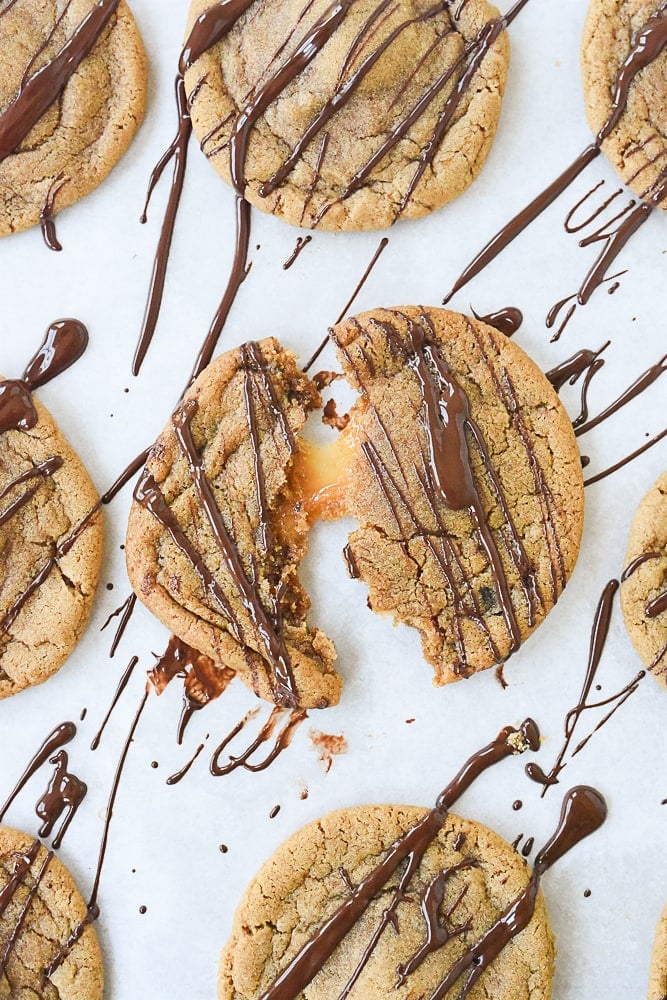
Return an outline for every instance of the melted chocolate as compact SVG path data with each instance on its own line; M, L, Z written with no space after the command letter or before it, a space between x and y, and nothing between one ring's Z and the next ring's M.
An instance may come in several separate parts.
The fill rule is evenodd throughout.
M646 606L645 613L648 618L655 618L667 610L667 592L665 592L650 601Z
M241 720L223 740L215 750L210 765L210 771L215 777L224 776L241 767L254 773L267 769L283 751L289 747L296 729L307 717L307 713L301 709L291 710L278 733L273 746L265 758L257 763L251 763L251 759L258 749L271 739L278 723L284 719L284 710L277 706L272 711L267 721L261 728L258 734L240 755L229 756L229 763L220 765L220 758L230 744L256 714L258 710L251 711Z
M611 403L595 418L588 420L580 426L575 423L577 435L582 435L600 424L638 396L655 382L667 369L667 353L657 363L651 366L645 371L615 400ZM582 408L582 413L586 412Z
M18 94L0 116L0 162L17 151L32 129L56 100L61 96L68 83L84 59L89 55L118 7L119 0L97 0L92 9L57 55L21 84Z
M37 424L38 417L37 412L32 400L30 391L24 382L16 380L5 380L0 382L0 434L10 430L28 431Z
M109 657L113 658L134 610L137 598L135 594L131 593L121 606L112 612L101 627L100 631L104 631L110 623L112 619L120 615L120 619L110 648Z
M84 354L89 342L88 330L80 321L70 318L54 321L48 329L41 345L26 367L21 379L31 391L41 387L69 368Z
M526 765L526 773L530 779L542 785L542 797L548 788L559 783L559 776L566 764L565 759L571 744L576 727L582 714L588 710L601 708L607 705L613 705L612 710L604 716L588 736L576 746L571 756L575 756L589 741L595 732L599 730L637 688L639 682L644 675L643 671L614 695L599 701L589 701L589 697L594 684L609 630L614 600L619 584L617 580L610 580L605 587L597 607L592 627L588 661L584 682L578 703L565 716L565 739L552 768L547 773L537 764L532 762Z
M667 43L667 11L661 9L646 24L637 36L626 59L620 68L616 78L612 103L612 112L595 139L562 174L504 227L480 252L461 274L443 301L446 303L496 257L563 193L582 171L599 155L602 143L615 128L625 110L630 87L636 75L660 54ZM646 220L653 206L659 203L667 193L667 181L661 181L647 194L648 202L635 208L614 233L604 237L605 245L598 259L591 269L578 293L578 301L584 304L603 279L608 268L631 236Z
M667 434L667 427L634 451L608 468L584 481L584 486L592 485L606 478L625 466L660 442Z
M609 345L611 341L607 341L598 351L584 350L578 351L565 361L544 374L558 394L567 383L573 385L584 375L581 391L580 404L580 414L572 421L575 429L580 428L577 433L583 433L582 425L588 418L588 391L592 380L605 364L605 359L600 356Z
M8 494L18 486L33 479L39 480L11 503L0 515L0 526L6 524L34 497L43 481L54 474L63 464L63 460L58 455L32 467L17 477L0 490L0 501L4 499Z
M485 315L479 315L473 308L472 313L477 320L493 327L506 336L510 338L519 330L523 322L523 313L517 307L506 307Z
M37 816L43 821L39 831L39 836L46 839L50 836L58 820L63 817L62 821L52 843L54 851L61 846L63 838L77 810L87 793L87 785L68 770L68 756L66 751L61 749L48 760L55 768L46 791L36 805Z
M490 744L471 758L438 798L436 806L396 841L375 868L356 886L348 885L349 897L315 932L262 995L260 1000L291 1000L308 986L403 862L405 867L397 888L341 997L346 997L368 961L384 930L391 924L396 928L395 909L403 899L424 855L446 822L448 809L484 770L510 755L539 746L539 734L534 723L528 719L519 732L507 728ZM606 815L605 802L599 794L591 788L577 787L566 795L557 831L538 855L533 874L526 888L473 946L467 947L431 996L442 999L464 974L469 973L460 996L467 996L474 983L510 940L528 924L533 914L540 881L544 873L569 850L600 826ZM445 942L464 928L436 929L432 914L438 912L437 899L451 872L438 877L422 896L422 908L427 924L427 943L399 973L399 983L439 946L436 939L441 936ZM464 860L459 869L471 865Z
M313 241L311 234L306 236L297 238L295 247L290 255L282 265L283 270L288 270L292 267L308 244Z
M55 200L58 193L67 182L62 173L54 180L49 189L44 204L40 213L40 223L42 235L45 243L48 248L55 252L62 252L62 246L57 237L54 218Z
M16 922L6 941L4 949L0 957L0 979L5 979L5 972L9 958L19 939L23 929L28 913L49 865L53 857L52 851L47 853L33 880L24 902L16 918ZM29 869L25 869L20 883L16 884L13 890L12 895L24 880Z
M200 743L194 754L180 770L166 779L166 784L170 786L177 784L184 778L200 755L204 748L205 743Z
M93 752L98 748L104 731L113 711L117 704L127 684L138 661L138 656L133 656L130 660L119 682L115 692L110 706L106 713L99 729L91 743L90 748Z
M658 558L662 558L662 553L658 551L650 551L641 554L632 561L625 569L621 577L621 582L625 582L630 577L646 562Z
M73 739L77 731L74 722L65 722L56 727L47 737L30 761L5 802L0 809L0 824L4 819L6 814L11 805L27 783L36 773L43 764L54 754Z

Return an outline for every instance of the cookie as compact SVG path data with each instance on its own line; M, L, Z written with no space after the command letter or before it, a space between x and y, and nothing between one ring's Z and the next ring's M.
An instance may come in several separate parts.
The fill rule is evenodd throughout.
M304 5L302 0L265 0L236 7L241 11L230 31L197 59L185 75L193 126L204 152L220 175L252 204L295 225L336 230L382 229L400 218L419 218L461 194L479 173L496 133L508 68L509 43L496 9L484 0L434 5L430 0L412 0L398 4L370 0L346 1L335 8L321 0ZM188 28L211 6L209 0L193 0Z
M100 571L103 547L103 528L98 496L83 465L45 408L31 396L27 383L17 380L0 381L0 580L0 698L8 697L27 687L41 683L58 670L81 637L90 614Z
M371 311L342 322L330 332L346 375L361 397L343 434L360 439L346 484L347 510L361 525L350 537L347 553L349 571L368 586L370 607L420 630L425 658L433 665L437 686L505 661L543 620L558 599L575 565L582 533L583 491L581 462L571 423L547 378L518 346L487 324L443 309L407 307Z
M353 890L376 870L399 840L426 815L423 810L408 806L368 806L337 811L303 828L283 843L250 884L235 916L231 936L221 956L218 1000L257 1000L312 936L350 897ZM349 994L352 1000L359 998L407 998L430 997L455 963L474 944L526 888L531 874L524 860L496 834L477 823L449 814L422 856L391 920ZM488 997L498 1000L546 1000L551 997L554 945L543 898L539 893L531 923L505 946L468 995L473 1000ZM386 881L305 991L288 991L291 997L324 1000L349 995L344 992L406 872L404 863ZM435 917L431 925L432 953L426 948L428 911ZM460 996L461 982L446 994L448 1000Z
M134 496L125 548L130 579L138 598L178 637L222 666L233 669L258 695L288 707L325 707L338 701L341 683L333 667L335 652L330 640L305 620L310 603L297 576L297 565L306 549L307 520L288 484L288 472L296 450L296 436L310 411L321 402L314 384L297 369L294 358L272 338L227 352L209 366L186 393L183 402L153 448Z
M0 67L0 237L43 223L96 188L126 151L143 117L146 91L146 57L134 18L124 0L75 0L65 5L54 0L11 0L0 7L0 47L4 55Z
M654 942L649 978L648 1000L663 1000L667 995L667 906L663 912L657 927Z
M631 526L621 587L621 604L627 631L644 664L663 686L667 688L667 473L664 473L641 502Z
M664 181L667 153L667 49L662 48L634 78L627 96L627 103L619 121L602 143L602 149L625 183L642 198L647 198L658 183ZM655 17L665 19L667 15L660 0L592 0L585 21L582 45L582 72L587 119L596 136L611 118L617 75L633 46ZM667 200L660 201L661 209L667 209Z
M3 998L39 997L45 1000L101 1000L103 993L103 971L102 958L96 935L87 920L87 909L70 873L58 859L41 844L24 833L2 826L0 832L0 993ZM46 970L61 956L58 966L46 976ZM65 945L71 941L71 950L64 956ZM81 936L74 942L71 938L77 931Z

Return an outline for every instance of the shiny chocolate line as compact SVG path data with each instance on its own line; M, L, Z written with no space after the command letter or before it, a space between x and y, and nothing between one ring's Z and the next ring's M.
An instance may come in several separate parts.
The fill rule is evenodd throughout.
M618 197L623 193L623 188L619 188L606 199L583 221L575 224L572 220L579 209L587 200L605 184L605 180L601 180L580 199L566 215L564 223L564 228L567 233L571 235L575 234L584 229L598 218L607 207Z
M68 771L68 753L61 749L48 761L55 767L46 791L37 803L35 809L37 816L43 821L38 833L41 838L49 838L58 820L63 816L58 830L52 841L52 849L58 851L69 826L88 791L88 786L75 775Z
M649 551L641 554L633 560L629 564L622 573L621 580L622 584L624 582L638 570L641 565L648 561L658 558L662 558L662 553L658 551Z
M53 322L49 327L40 346L27 365L21 379L32 391L43 386L68 369L84 354L89 342L89 333L84 324L74 318L65 318Z
M32 467L12 481L0 490L0 500L4 499L14 488L32 479L40 480L32 486L24 493L10 504L0 515L0 526L6 524L13 516L33 498L44 481L55 473L63 464L63 459L57 455Z
M663 6L658 13L651 17L637 37L615 80L611 114L591 145L586 148L564 172L495 235L464 270L443 300L444 305L474 277L489 264L544 211L550 206L600 153L602 143L618 123L626 107L630 87L637 73L659 55L667 43L667 14ZM611 240L590 272L579 293L579 300L583 303L599 283L605 272L632 234L645 221L651 206L639 206ZM652 199L665 196L654 192Z
M496 739L470 758L452 781L439 795L435 807L419 820L390 847L385 857L350 893L348 897L329 919L323 923L269 987L261 994L261 1000L293 1000L315 977L369 906L374 898L404 861L413 855L415 867L446 822L448 809L485 770L508 757L539 745L539 733L534 722L526 720L518 732L508 727L500 732Z
M645 613L648 618L655 618L667 610L667 592L665 592L652 599L646 606Z
M179 771L173 774L166 779L166 784L172 786L180 782L187 774L204 749L204 743L200 743L197 748L194 754Z
M29 389L23 381L17 380L5 380L0 382L0 434L10 430L28 431L37 424L38 416Z
M62 245L57 237L54 217L55 199L60 190L68 183L62 172L55 179L49 187L45 201L40 212L40 225L43 238L45 243L48 248L55 252L62 252Z
M120 615L120 619L110 648L109 657L113 658L130 619L135 608L137 598L133 591L119 608L112 612L101 627L100 631L104 631L110 623L112 619Z
M471 306L472 314L477 320L493 327L510 339L518 331L523 323L523 313L516 307L505 307L485 315L478 315Z
M91 751L95 751L99 746L104 731L113 711L117 704L130 678L139 658L135 655L130 660L120 679L110 706L105 715L98 731L91 742L90 747Z
M0 823L4 821L6 813L26 784L49 758L62 747L71 741L76 734L76 725L71 722L65 722L56 727L46 738L41 746L31 759L5 802L0 809Z
M197 18L186 41L179 60L179 72L183 74L209 49L222 40L246 10L252 6L254 0L222 0L216 3Z
M354 291L336 320L334 326L338 324L347 314L360 293L379 259L389 242L388 237L382 237L376 250ZM325 348L330 338L328 332L324 339L305 365L303 371L307 373Z
M1 918L14 896L16 891L23 882L37 856L41 845L35 840L28 851L23 854L18 854L15 861L14 870L7 883L0 890L0 916Z
M628 403L632 401L642 392L656 381L667 369L667 353L658 362L650 367L637 378L618 398L611 403L598 415L577 428L576 434L581 435L592 429L614 414Z
M21 934L31 906L53 857L53 852L49 851L35 876L26 898L18 915L14 928L8 937L3 951L0 957L0 980L6 979L5 973L8 960Z
M116 497L127 484L142 468L145 464L151 449L147 448L138 455L129 464L108 490L101 496L101 503L106 506Z
M608 341L597 351L586 349L577 351L568 359L546 372L545 376L557 393L568 383L573 386L584 374L581 389L579 414L572 422L576 433L584 433L583 426L588 418L588 391L593 378L601 370L605 363L605 359L600 356L612 342Z
M607 698L590 705L591 708L599 708L607 705L612 704L613 708L600 720L589 734L585 738L580 741L572 752L572 757L576 756L588 743L592 738L606 723L637 689L639 683L645 675L647 671L641 670L638 674L621 689Z
M283 270L288 270L292 267L308 244L313 240L312 234L304 237L298 237L294 248L289 257L285 261L282 266Z
M50 107L60 96L82 62L91 52L118 7L119 0L97 0L94 6L57 55L25 82L14 99L0 117L0 162L17 151L28 134Z
M89 512L64 539L57 544L54 555L43 564L11 606L0 620L0 636L7 633L18 616L21 610L30 598L39 588L58 564L59 560L71 550L78 539L90 524L93 518L99 512L99 502Z
M298 696L288 651L284 641L263 606L256 589L248 578L235 545L229 535L192 435L191 422L198 409L197 401L189 400L171 418L177 440L187 463L202 508L233 584L265 650L265 655L272 672L271 685L278 705L294 708L298 703ZM260 527L264 526L265 536L268 529L267 513L263 502L264 480L257 436L253 434L252 405L248 403L250 432L255 460ZM251 359L259 362L257 345L247 345L248 352L257 349ZM244 373L249 376L249 357L244 353ZM243 633L242 626L236 619L236 631L240 637ZM286 426L283 414L282 425Z
M618 470L628 464L658 443L667 435L667 427L660 432L633 452L623 458L613 465L592 477L584 481L584 486L592 485L604 479Z
M210 765L210 773L217 777L224 776L241 767L254 773L267 769L283 751L289 747L296 729L307 717L307 713L301 709L292 709L276 738L273 746L265 758L257 763L250 763L250 759L260 747L272 737L276 727L281 720L285 710L279 706L275 706L256 737L240 755L229 755L229 763L220 765L220 758L233 739L243 730L251 718L255 716L258 710L247 713L244 717L221 742L213 753Z
M120 756L112 783L105 814L104 824L93 887L87 907L86 916L73 930L66 941L43 971L42 977L44 982L48 981L66 959L89 925L99 917L98 897L101 876L107 849L109 831L118 790L126 759L149 694L149 689L147 685L134 718Z

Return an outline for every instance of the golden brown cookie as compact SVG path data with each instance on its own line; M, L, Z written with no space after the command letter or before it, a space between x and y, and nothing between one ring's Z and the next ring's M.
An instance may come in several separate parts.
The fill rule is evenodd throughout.
M7 827L0 827L0 893L3 905L0 911L0 997L21 1000L40 998L44 1000L101 1000L103 992L103 967L100 949L94 929L87 924L67 955L63 955L56 969L45 976L45 972L86 919L87 909L69 872L56 857L37 841L25 834Z
M648 1000L663 1000L667 995L667 906L663 911L660 920L656 929L649 978Z
M203 54L186 73L193 125L204 152L218 172L256 206L295 225L341 230L386 228L398 218L420 217L460 195L479 173L495 136L508 67L509 45L501 24L487 27L499 14L486 0L469 0L456 4L434 4L429 0L409 0L396 4L367 0L333 6L324 0L265 0L247 6L227 35ZM193 0L188 27L211 6L210 0Z
M635 77L630 88L625 109L618 124L602 144L603 150L626 184L641 197L646 198L657 181L664 179L667 162L667 50L663 49L662 53L651 60ZM642 31L655 15L667 17L662 0L591 0L583 32L582 51L582 73L587 116L591 128L596 135L610 119L617 74ZM667 209L667 203L663 200L659 207Z
M0 6L0 48L4 54L0 64L0 237L34 226L90 193L107 175L127 149L143 117L146 88L146 58L137 27L125 0L73 0L66 4L50 0L6 0Z
M31 428L0 430L0 644L0 699L42 682L58 670L80 638L87 623L99 577L103 546L102 514L97 509L99 498L85 469L46 409L29 394L24 382L0 382L0 405L12 391L26 406L31 402L37 422Z
M664 473L641 502L631 526L621 590L621 603L627 630L638 653L649 670L663 686L667 688L667 473Z
M332 642L305 622L309 601L297 577L297 567L306 547L306 519L287 481L296 448L296 435L320 398L312 382L297 369L294 358L272 338L227 352L210 365L187 392L181 406L152 449L131 510L126 547L128 571L137 596L178 637L226 668L232 668L258 695L288 707L325 707L338 701L341 682L333 667L335 656Z
M580 457L569 418L545 376L519 347L493 328L460 314L436 308L407 307L370 311L335 326L331 335L348 378L361 395L344 434L360 439L348 479L347 509L361 524L350 537L347 555L351 574L368 584L370 607L420 630L425 658L433 665L438 686L504 661L542 621L558 599L575 565L582 533L583 489Z
M235 914L231 936L221 955L218 1000L257 1000L312 936L350 897L352 891L377 868L397 841L426 814L412 806L368 806L337 811L303 828L282 845L251 882ZM531 874L524 860L495 833L474 822L449 814L419 861L413 877L348 996L353 1000L412 1000L430 996L465 951L473 946L525 889ZM540 892L530 924L505 946L467 995L472 1000L549 1000L555 949L544 902ZM295 994L293 999L326 1000L341 996L389 907L405 870L405 861L389 878L306 989ZM434 914L432 953L419 956L427 939L426 913ZM458 997L464 979L445 995L447 1000Z

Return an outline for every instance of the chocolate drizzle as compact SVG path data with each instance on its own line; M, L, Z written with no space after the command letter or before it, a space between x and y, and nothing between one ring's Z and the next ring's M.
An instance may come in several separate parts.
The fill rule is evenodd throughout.
M298 237L294 248L289 257L285 261L282 266L284 270L288 270L292 267L308 244L313 241L311 234L304 237Z
M87 785L75 775L68 771L68 753L61 749L48 761L55 768L46 791L36 805L37 816L43 821L39 831L39 837L47 838L51 835L58 820L63 817L58 830L52 842L52 846L55 851L61 846L63 838L78 808L87 794Z
M215 750L210 763L210 773L217 777L228 775L240 767L254 773L267 769L277 758L290 745L297 727L307 718L307 713L301 709L293 709L286 715L284 710L277 706L272 710L268 719L261 728L258 734L239 755L228 755L228 763L222 765L219 760L230 744L256 714L258 710L254 710L246 714L243 718L222 741ZM282 724L272 747L267 755L257 763L250 760L258 750L271 739L279 723Z
M657 13L650 18L634 40L630 52L619 70L615 81L611 114L591 145L586 148L565 171L497 234L487 244L464 270L442 302L446 303L462 288L490 263L544 211L550 206L600 153L602 144L617 125L626 108L629 91L635 76L661 54L667 43L667 10L663 5ZM577 301L584 305L604 279L608 269L636 230L646 221L651 212L667 195L667 174L663 176L642 195L646 200L629 212L621 222L617 230L610 232L599 231L583 243L602 241L604 246L577 294Z
M16 96L0 117L0 162L17 151L32 129L56 100L60 97L68 83L82 62L90 53L117 9L120 0L97 0L92 9L57 55L31 76L23 80Z
M592 485L606 478L625 466L652 448L667 436L667 428L666 428L640 446L634 451L606 469L584 481L584 486Z
M90 748L93 752L98 748L104 731L113 711L117 704L127 684L138 661L138 656L133 656L129 662L119 681L110 706L102 722L98 731L91 742Z
M571 745L575 730L580 719L584 712L612 705L611 710L605 714L588 736L581 740L572 752L572 757L579 753L592 737L615 713L637 688L644 675L643 670L620 690L609 697L596 701L588 701L596 678L610 625L614 599L619 586L618 580L611 580L606 584L597 607L591 632L588 662L584 682L578 703L565 716L565 739L554 764L547 773L541 766L533 762L526 765L526 773L530 779L542 785L542 798L546 793L547 789L559 782L559 775L566 765L565 758Z
M0 809L0 823L2 823L9 808L27 783L50 757L73 739L77 731L74 722L65 722L56 727L46 738L40 747L31 759L9 796Z
M580 426L588 420L588 391L592 380L605 364L605 359L600 356L609 345L611 341L607 341L598 351L594 351L586 349L578 351L565 361L545 373L546 377L558 394L567 383L574 385L584 375L581 388L580 405L580 413L573 421L573 428L578 429L576 433L583 433L584 428Z
M485 315L478 315L473 308L472 311L473 315L477 320L493 327L510 339L519 330L523 322L523 313L516 307L505 307Z
M100 631L104 631L109 625L113 618L121 616L115 632L110 649L109 656L113 658L134 610L137 598L135 594L131 593L121 606L116 609L110 614L101 627Z
M366 965L386 928L391 924L396 928L396 911L408 891L426 852L445 824L449 808L486 769L512 754L539 747L539 732L532 720L526 720L519 731L504 729L494 741L470 759L438 798L435 808L423 816L390 847L376 867L355 886L348 882L349 896L334 913L318 928L261 996L261 1000L294 1000L318 974L369 906L405 861L405 866L397 887L341 996L347 997ZM444 998L452 987L466 976L459 997L467 997L473 985L509 941L528 924L533 914L540 881L544 873L570 849L600 826L606 815L604 800L594 789L580 787L571 790L565 798L558 827L554 835L538 856L533 874L525 889L482 936L457 959L431 996L431 1000ZM455 873L451 870L441 874L422 891L422 908L427 928L426 942L406 965L398 969L399 985L417 968L426 957L466 928L436 923L440 896L446 881ZM464 861L456 867L462 871L472 863ZM449 920L456 908L456 901L447 914Z

